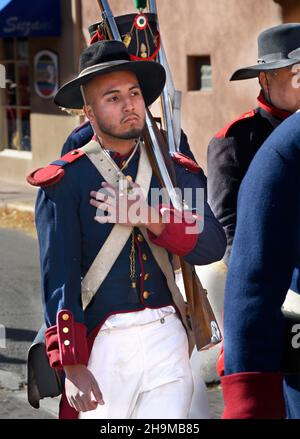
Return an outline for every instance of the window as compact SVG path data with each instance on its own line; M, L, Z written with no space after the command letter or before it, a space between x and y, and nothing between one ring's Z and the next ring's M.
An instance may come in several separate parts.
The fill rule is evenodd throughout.
M212 74L211 61L210 56L188 56L187 62L188 72L188 91L196 91L194 90L208 91L212 90Z
M31 151L30 132L30 84L29 82L30 74L28 48L28 38L4 38L0 40L0 64L4 65L6 72L6 87L0 90L0 105L0 122L1 126L0 137L0 146L11 149L27 151Z

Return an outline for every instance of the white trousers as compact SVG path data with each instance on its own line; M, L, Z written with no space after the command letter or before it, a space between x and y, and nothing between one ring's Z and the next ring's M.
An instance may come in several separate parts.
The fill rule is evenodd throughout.
M103 395L105 406L98 405L96 410L80 413L80 419L186 419L189 411L193 392L193 381L188 353L188 343L185 330L177 314L170 314L163 319L143 325L135 326L124 329L109 329L100 331L95 339L88 366L98 382Z

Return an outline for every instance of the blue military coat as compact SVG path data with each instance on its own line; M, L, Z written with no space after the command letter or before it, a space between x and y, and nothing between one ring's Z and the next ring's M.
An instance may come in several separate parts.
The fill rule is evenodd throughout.
M225 295L224 326L224 341L225 375L222 379L225 404L224 416L228 418L281 418L287 416L300 418L300 383L299 376L290 376L285 378L285 390L286 408L284 404L282 364L284 352L284 318L281 312L281 308L290 285L295 292L300 292L299 270L300 264L300 114L296 113L287 119L273 132L260 149L253 160L242 184L238 200L238 212L237 227L230 260Z
M156 308L172 304L172 298L164 276L153 257L149 247L136 227L135 231L137 288L133 291L130 276L130 255L131 242L130 238L89 306L83 311L81 303L81 280L85 275L113 227L113 224L100 224L94 220L96 210L89 202L91 190L99 190L103 179L86 155L64 167L65 174L59 182L39 189L36 205L36 224L39 238L42 288L42 294L46 322L52 343L56 350L60 340L52 342L56 335L57 315L67 319L75 327L73 339L75 344L78 331L82 334L82 327L86 328L88 333L101 326L109 315L116 313L137 311L147 308ZM225 250L226 240L223 230L205 200L204 215L204 229L195 242L192 249L184 250L184 237L174 237L174 242L178 240L178 251L183 251L185 260L193 264L206 264L222 259ZM192 204L196 204L196 188L206 188L206 179L202 170L198 167L189 169L181 164L174 162L178 188L190 187L194 191ZM89 140L91 133L89 125L84 125L81 129L73 133L71 137L73 147L81 146ZM138 152L130 162L124 173L135 179L139 160ZM118 165L125 159L117 154L110 153ZM153 175L150 188L160 187L157 179ZM53 365L58 365L59 361L56 356ZM85 338L80 335L81 342ZM84 136L82 130L87 130Z

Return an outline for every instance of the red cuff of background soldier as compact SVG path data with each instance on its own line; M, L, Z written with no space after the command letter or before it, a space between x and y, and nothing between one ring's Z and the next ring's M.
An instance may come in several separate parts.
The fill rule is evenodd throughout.
M222 377L224 374L224 368L225 370L224 363L224 347L222 344L221 349L219 355L217 359L216 366L216 370L219 376Z
M45 332L47 353L51 367L59 369L66 365L84 364L87 365L89 356L86 334L86 328L83 324L74 322L73 314L67 310L61 310L57 316L57 325L48 328Z
M181 212L168 206L160 205L158 209L159 209L165 227L162 233L158 237L148 230L147 231L149 238L153 244L166 248L169 251L179 256L184 256L193 250L197 243L199 232L197 221L192 213L188 211Z
M222 418L225 419L282 419L286 417L283 390L283 374L274 372L244 372L221 377L222 388L225 406Z

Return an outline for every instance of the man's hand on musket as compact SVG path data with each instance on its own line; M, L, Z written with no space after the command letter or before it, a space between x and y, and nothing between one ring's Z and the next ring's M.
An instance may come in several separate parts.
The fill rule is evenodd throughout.
M92 373L88 369L85 365L80 364L76 365L63 366L66 375L65 384L65 390L69 405L79 412L83 412L95 410L99 404L104 406L104 402L102 394L98 384Z
M119 224L123 224L128 226L145 227L157 236L161 234L165 227L162 221L159 211L150 206L144 196L141 187L137 184L133 182L125 182L123 187L116 188L103 181L101 190L90 192L91 197L90 204L97 208L96 215L94 219L101 224L110 223Z

